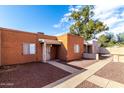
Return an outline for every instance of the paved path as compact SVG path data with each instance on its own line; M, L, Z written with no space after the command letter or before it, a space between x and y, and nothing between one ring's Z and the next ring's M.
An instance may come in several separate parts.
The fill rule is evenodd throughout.
M49 61L48 63L57 67L71 73L75 73L81 71L79 70L74 68L60 63L53 61Z
M86 68L88 69L88 70L77 75L65 81L60 84L59 84L53 88L73 88L80 84L81 83L94 74L99 70L110 62L111 62L111 58L107 58L109 59L102 60Z
M93 75L86 80L88 81L95 84L96 85L97 85L104 88L124 88L124 84L119 83L108 79L105 79L105 78L94 75Z

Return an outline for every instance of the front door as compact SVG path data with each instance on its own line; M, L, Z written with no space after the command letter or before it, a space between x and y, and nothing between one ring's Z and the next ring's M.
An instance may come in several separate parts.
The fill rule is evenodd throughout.
M51 47L51 45L47 45L46 48L46 61L50 60Z

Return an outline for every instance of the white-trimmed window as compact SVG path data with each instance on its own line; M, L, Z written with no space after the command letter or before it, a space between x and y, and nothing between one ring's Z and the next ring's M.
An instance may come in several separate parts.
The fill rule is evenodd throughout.
M31 54L35 54L36 52L36 47L35 43L23 43L23 54L26 55Z
M36 52L36 47L34 43L33 43L29 45L30 47L30 54L35 54Z
M74 47L74 53L79 53L80 51L80 46L77 44L75 44Z
M23 54L25 55L29 54L29 44L27 43L23 43Z

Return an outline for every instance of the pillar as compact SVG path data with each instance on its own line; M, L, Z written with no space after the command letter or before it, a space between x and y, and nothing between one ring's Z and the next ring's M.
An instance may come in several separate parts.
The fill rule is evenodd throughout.
M46 62L46 43L44 41L43 48L43 62L47 63Z
M98 62L99 58L99 54L96 54L96 59Z

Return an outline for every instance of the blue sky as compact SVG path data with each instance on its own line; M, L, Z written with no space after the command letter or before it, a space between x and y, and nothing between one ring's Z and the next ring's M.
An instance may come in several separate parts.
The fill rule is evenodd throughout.
M35 32L33 33L40 32L44 32L45 34L52 35L58 35L69 31L69 26L74 23L68 22L68 17L72 11L78 11L81 6L80 5L74 6L65 6L60 5L50 6L51 5L46 6L44 5L38 6L34 5L36 6L0 6L0 27L3 27L17 29L30 32ZM96 5L94 10L95 14L94 18L102 21L110 27L109 32L117 33L124 32L123 28L124 26L124 6L118 5L100 5Z
M60 33L62 33L62 30L60 29L54 28L53 25L59 22L60 18L64 16L63 15L68 11L68 6L47 6L44 5L40 6L0 6L0 27L4 27L18 29L31 32L41 32L39 31L46 33L44 34L53 35Z

